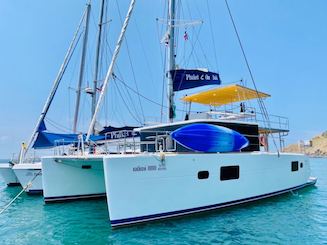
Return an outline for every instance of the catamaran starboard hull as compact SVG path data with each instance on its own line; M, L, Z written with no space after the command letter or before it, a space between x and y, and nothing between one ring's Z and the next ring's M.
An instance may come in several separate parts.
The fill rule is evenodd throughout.
M284 154L256 153L228 153L224 154L168 154L164 157L157 154L144 154L128 156L104 156L104 167L106 187L108 202L109 216L112 227L117 227L166 218L201 212L230 206L274 196L315 184L316 179L310 178L310 170L309 161L306 156L298 154Z

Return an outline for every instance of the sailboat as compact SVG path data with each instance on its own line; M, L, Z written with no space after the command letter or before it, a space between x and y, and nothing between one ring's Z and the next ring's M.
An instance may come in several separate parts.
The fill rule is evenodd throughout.
M42 157L42 176L44 201L47 203L53 202L92 198L105 197L105 186L103 170L103 155L111 153L120 153L120 145L124 145L123 150L126 151L128 149L135 151L137 149L129 147L138 140L138 133L133 131L134 127L129 126L119 127L106 127L100 133L104 137L97 143L92 137L96 121L95 116L99 111L99 107L96 103L96 96L98 76L98 62L100 49L102 28L103 24L104 0L100 2L99 28L97 35L96 60L95 69L94 87L93 91L94 97L92 111L93 118L88 129L88 133L79 138L78 144L81 151L71 151L66 154L58 154ZM132 0L129 6L127 14L117 41L116 47L113 53L112 58L101 89L98 101L102 101L106 90L106 85L113 75L113 69L120 50L126 29L136 1ZM112 147L111 142L113 141L117 146Z
M140 151L133 154L105 155L103 159L103 166L110 221L112 228L217 209L266 198L286 193L316 184L316 178L310 177L310 163L307 156L300 154L293 154L277 152L269 152L268 136L277 135L282 145L283 137L289 132L287 119L282 123L274 124L264 107L263 101L269 94L238 84L217 87L182 97L183 101L191 107L191 103L210 107L209 111L193 114L189 109L184 121L174 121L174 92L185 87L207 84L220 84L219 74L197 69L181 69L176 66L175 61L176 52L175 23L176 1L170 0L168 11L168 55L169 59L168 70L168 122L152 126L142 127L136 130L140 135ZM261 113L263 123L258 122L259 113L244 105L252 99L257 99L263 109ZM222 110L229 105L233 105L231 110ZM283 121L282 117L277 118Z
M78 34L82 25L84 19L87 14L87 11L85 11L80 22L67 51L63 62L54 81L52 88L43 108L39 118L33 131L30 139L27 146L22 146L21 153L18 164L13 165L13 170L18 179L22 186L28 194L42 194L43 190L42 181L42 166L40 160L36 161L32 157L30 161L27 154L31 148L38 149L52 148L56 146L55 142L63 140L66 136L60 137L54 137L59 135L56 134L46 133L47 129L44 120L49 110L59 86L73 52L73 51L78 39ZM45 140L46 137L45 134L50 135L54 138L51 142ZM81 71L83 68L83 58L82 60ZM84 38L87 34L87 31L85 31Z
M28 194L39 194L43 193L42 172L42 165L39 158L36 162L34 158L30 161L27 156L30 149L38 150L47 149L54 149L57 151L62 152L65 146L73 146L73 151L77 152L81 150L81 148L78 144L79 139L86 136L77 131L77 125L79 112L82 83L84 76L84 71L88 34L89 18L91 6L90 3L88 3L83 14L66 54L63 62L56 77L52 88L41 113L27 146L23 145L21 152L22 153L19 159L19 164L15 164L12 168L22 186ZM65 72L73 54L75 48L81 35L82 31L84 32L83 39L79 75L75 109L74 118L73 132L68 134L66 133L54 133L48 130L45 124L45 119L56 94ZM103 135L91 136L92 140L96 141L102 140L106 137ZM81 31L83 23L85 25ZM90 94L94 97L92 93Z

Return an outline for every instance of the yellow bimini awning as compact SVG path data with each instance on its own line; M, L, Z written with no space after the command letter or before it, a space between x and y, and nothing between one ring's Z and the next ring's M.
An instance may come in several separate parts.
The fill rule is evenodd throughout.
M255 90L239 85L227 85L229 86L220 87L201 92L194 94L185 96L181 99L186 102L190 102L203 104L215 106L219 106L248 100L259 98L263 98L270 97L270 95L265 93L259 92Z

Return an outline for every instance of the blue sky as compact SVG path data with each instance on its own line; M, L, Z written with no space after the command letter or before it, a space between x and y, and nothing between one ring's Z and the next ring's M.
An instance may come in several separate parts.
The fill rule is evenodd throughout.
M327 17L325 13L327 2L323 0L310 1L300 0L251 0L243 1L229 0L234 17L259 89L272 95L266 102L268 110L271 114L279 114L289 117L291 130L287 143L296 142L300 139L307 139L327 129L326 97L327 93L326 59L327 51ZM0 11L0 72L1 76L0 103L0 158L9 158L13 152L18 152L20 142L28 140L36 122L84 8L86 0L30 1L2 0ZM183 41L184 28L179 31L179 50L176 63L185 64L184 56L192 49L190 43L199 39L202 47L196 46L197 55L187 62L189 67L207 67L213 70L218 70L224 83L228 83L244 79L250 86L250 78L245 65L223 0L182 0L181 16L185 19L202 19L204 24L187 29L190 41ZM166 48L159 42L163 35L161 24L155 20L163 17L165 1L138 0L127 34L117 66L125 81L132 87L155 102L161 102L162 72L162 61L160 52ZM100 116L102 123L107 122L117 126L125 124L137 125L137 121L130 114L137 114L148 121L159 121L161 108L143 99L139 100L135 94L128 95L111 83L105 105L107 109L103 109ZM50 119L70 129L74 100L73 89L78 68L78 55L81 49L77 49L75 60L69 69L49 113ZM108 42L112 48L118 35L120 22L116 1L110 0L109 4L110 26L108 30ZM89 50L95 50L95 30L98 11L98 1L94 1L90 33ZM85 130L89 122L90 100L84 96L80 122L80 130ZM94 55L91 51L87 59L90 63L87 67L86 84L91 81ZM128 1L118 1L121 14L125 17ZM213 34L210 30L210 18L213 28ZM209 5L211 18L207 17ZM123 93L125 103L118 93ZM176 97L180 97L185 93L179 92ZM132 69L128 58L131 57ZM216 49L217 62L214 58ZM182 108L182 103L176 104Z

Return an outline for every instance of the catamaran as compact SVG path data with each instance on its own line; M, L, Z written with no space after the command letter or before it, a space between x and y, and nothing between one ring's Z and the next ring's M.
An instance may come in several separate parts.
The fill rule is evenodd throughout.
M92 137L95 125L95 118L94 116L88 130L88 134L84 137L80 137L78 142L79 150L75 151L62 152L49 156L42 157L42 176L44 200L46 203L60 201L102 197L106 196L103 168L103 154L116 153L122 146L125 151L133 151L138 150L130 147L138 140L138 133L133 131L134 127L129 126L119 127L106 127L99 133L103 136L97 143ZM113 54L112 59L104 80L104 85L101 87L98 101L103 99L106 89L107 82L112 78L114 65L119 53L120 49L129 20L134 7L135 1L131 1L126 17ZM97 38L95 70L94 86L93 90L92 115L98 114L99 107L96 103L98 88L97 82L99 81L98 71L99 67L99 55L100 49L102 28L105 23L103 19L104 11L104 0L102 0L100 6L100 11ZM121 141L124 141L123 147Z
M63 62L56 77L49 95L44 106L28 144L22 146L19 164L15 164L12 168L19 181L27 193L32 194L39 194L43 192L42 175L42 165L40 159L36 160L34 156L30 162L27 154L32 147L35 150L52 149L60 154L65 154L66 146L69 146L69 151L76 153L80 151L79 139L85 137L77 129L80 107L82 84L84 77L85 62L87 42L88 38L89 20L91 5L88 3L83 14L66 54ZM68 134L50 132L45 125L45 120L63 77L73 55L75 49L82 34L83 34L83 39L78 82L78 86L76 90L76 104L74 118L73 132ZM93 141L103 140L105 137L103 134L98 136L90 136ZM92 99L95 100L92 92L88 91L86 93L93 95Z
M268 114L264 105L264 101L269 95L254 89L238 84L217 87L204 91L184 96L182 100L190 107L194 104L209 106L209 110L202 112L194 113L189 109L185 116L185 120L174 122L174 92L184 88L206 84L220 84L219 74L197 69L179 69L175 63L176 54L175 50L176 44L175 30L176 24L176 1L170 0L168 11L167 50L169 59L168 68L168 122L152 126L142 127L136 130L140 134L139 151L132 154L123 151L117 155L105 155L103 161L106 191L108 199L109 218L112 227L116 227L217 209L279 195L316 184L316 178L310 177L310 164L307 156L300 154L281 153L279 148L276 152L269 152L269 143L268 136L273 138L269 141L277 146L277 137L281 147L288 132L288 118L274 117ZM245 105L250 101L257 98L261 112Z

